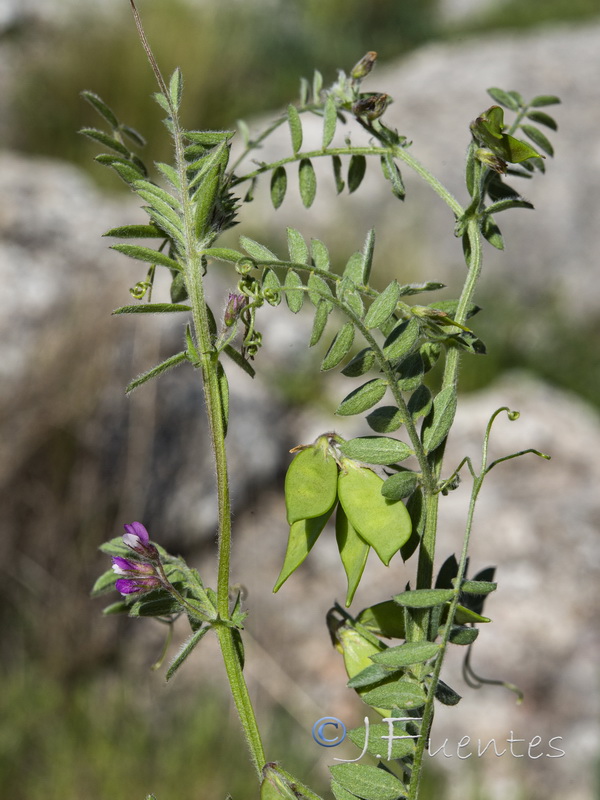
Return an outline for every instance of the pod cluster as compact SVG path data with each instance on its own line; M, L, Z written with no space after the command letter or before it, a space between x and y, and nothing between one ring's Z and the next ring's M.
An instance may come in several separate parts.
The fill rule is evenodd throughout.
M392 558L411 537L412 527L411 517L406 507L400 500L392 501L382 495L383 479L372 470L349 458L339 458L331 438L326 435L318 438L314 444L301 449L292 461L285 478L285 496L287 515L290 531L284 563L274 588L276 592L287 579L303 562L335 511L336 539L348 582L346 606L350 604L360 581L371 547L387 567Z

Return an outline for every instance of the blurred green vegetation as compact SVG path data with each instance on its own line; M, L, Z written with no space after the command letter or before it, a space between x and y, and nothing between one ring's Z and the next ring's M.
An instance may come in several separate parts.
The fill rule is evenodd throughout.
M13 800L119 800L123 798L142 798L152 792L158 800L222 800L230 794L236 800L257 800L257 786L254 771L246 756L245 744L231 702L214 691L194 687L191 692L164 686L162 677L141 667L137 675L123 672L116 678L113 674L99 672L92 678L66 685L33 666L21 670L1 675L0 712L3 724L0 730L0 783L4 797ZM320 753L309 732L303 731L282 708L271 710L265 728L265 747L270 759L285 759L285 768L310 784L314 790L326 795L329 783L315 769ZM446 781L432 764L425 774L423 800L439 800Z
M382 61L397 57L436 35L436 0L422 0L418 4L388 0L367 4L359 0L286 0L282 2L239 3L233 0L192 4L183 0L157 1L139 4L147 34L163 73L168 74L178 65L183 69L186 97L184 123L190 127L221 128L232 125L237 118L255 116L287 103L298 94L300 75L310 76L318 66L327 81L334 81L337 67L349 69L366 51L377 47ZM121 12L113 17L77 17L72 24L48 30L23 32L21 46L26 54L13 104L15 119L9 147L27 152L63 157L90 167L90 148L74 134L84 124L97 125L96 115L79 99L81 89L89 89L102 96L124 121L138 128L149 141L148 158L165 159L169 145L160 117L149 97L157 87L138 40L127 2Z
M600 10L597 0L546 0L542 3L526 2L519 0L502 0L475 17L472 21L467 21L461 28L461 34L481 31L494 30L526 29L545 24L557 22L580 22L600 16Z

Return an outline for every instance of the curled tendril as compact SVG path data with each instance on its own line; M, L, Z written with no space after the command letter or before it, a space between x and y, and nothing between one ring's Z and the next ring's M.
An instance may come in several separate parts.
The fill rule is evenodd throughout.
M129 291L133 298L139 300L143 299L146 294L152 287L152 285L148 280L138 282L132 287L130 287Z
M244 257L237 262L235 266L236 271L241 275L244 276L249 274L251 270L257 267L257 265L255 261L249 257Z

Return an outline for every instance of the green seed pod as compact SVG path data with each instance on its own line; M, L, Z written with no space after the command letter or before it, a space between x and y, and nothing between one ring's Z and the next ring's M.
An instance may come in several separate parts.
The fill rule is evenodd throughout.
M328 437L320 437L314 445L303 449L297 454L287 471L285 482L285 497L288 523L292 525L298 521L322 516L332 509L337 497L337 463L328 450Z
M337 649L341 651L348 676L351 679L369 667L373 666L372 656L388 648L382 641L377 644L365 637L355 628L348 624L343 624L335 631L336 645ZM383 716L390 716L391 712L389 709L375 708L373 709ZM356 689L359 695L365 694L372 686Z
M348 586L345 605L350 606L366 565L370 547L358 534L350 524L347 517L342 508L338 508L336 514L336 538L341 559L347 576Z
M365 542L373 547L384 564L388 565L392 557L410 537L412 526L410 515L401 501L391 502L381 495L383 480L370 469L357 466L356 462L343 458L342 465L344 471L340 472L338 480L338 489L340 502L351 525Z

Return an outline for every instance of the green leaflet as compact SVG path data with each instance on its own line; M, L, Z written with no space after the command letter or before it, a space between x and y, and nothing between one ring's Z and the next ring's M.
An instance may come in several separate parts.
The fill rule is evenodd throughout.
M400 295L400 287L395 279L387 286L385 290L378 295L369 308L363 322L368 329L378 328L386 322L395 311Z
M330 787L335 799L336 800L357 800L356 796L348 791L344 788L336 781L332 779Z
M447 387L446 389L442 389L434 399L432 409L423 422L422 433L423 446L428 453L436 449L446 438L453 422L456 410L457 403L456 392L453 387Z
M314 168L310 159L302 158L299 164L299 185L301 198L304 205L307 209L311 206L316 196L317 182Z
M436 656L440 650L440 644L425 642L409 642L404 644L389 648L371 657L374 663L384 665L388 667L399 667L406 666L427 661Z
M140 179L133 184L133 188L139 193L143 191L147 192L149 195L153 195L173 210L181 212L181 204L178 199L165 190L153 183L144 179ZM176 219L180 219L179 214Z
M287 112L288 122L291 136L293 152L297 154L301 147L303 137L301 120L297 108L294 106L289 104Z
M384 759L386 761L403 758L412 754L415 748L415 739L410 736L405 727L406 723L394 722L392 726L392 737L390 740L390 730L389 723L378 723L369 725L367 746L367 752ZM362 752L367 734L365 726L361 726L348 732L348 737Z
M329 511L320 516L309 519L298 520L291 525L285 557L280 573L273 588L273 593L277 592L294 571L303 563L331 516L334 506Z
M376 404L384 395L388 386L387 382L383 379L372 379L348 394L340 404L335 413L340 416L348 416L361 413Z
M549 95L541 95L536 97L531 101L529 105L533 107L540 107L557 104L561 104L561 100L557 96Z
M210 151L203 154L200 159L194 161L188 164L186 169L190 176L188 187L191 189L198 186L193 194L193 199L197 200L198 193L207 190L198 185L203 183L209 174L217 168L221 172L225 169L229 156L229 152L226 144L222 143Z
M375 239L375 232L372 228L367 234L362 252L353 254L348 261L343 273L343 277L348 278L357 286L368 284L372 264Z
M461 696L449 686L439 679L435 692L435 696L438 701L445 705L452 706L456 705L461 700Z
M345 306L360 320L364 317L364 307L360 293L354 289L347 289L342 292L342 299ZM336 288L341 288L344 283L344 279L336 284Z
M219 392L221 404L222 419L224 434L227 434L229 414L229 387L226 374L221 362L217 362L217 376L219 387Z
M554 155L554 151L553 147L548 139L540 129L534 126L527 124L521 124L520 128L538 147L552 157Z
M91 139L116 152L127 159L130 159L130 152L128 148L116 139L103 131L93 128L83 128L78 132L84 135Z
M302 307L305 293L301 287L303 286L300 276L292 270L289 270L286 275L284 283L285 295L286 302L290 310L294 313L298 313Z
M319 269L325 271L330 271L330 259L328 250L325 244L321 241L317 239L312 239L311 242L312 259L315 266Z
M232 263L238 263L244 259L244 255L232 249L226 248L206 248L199 253L199 254L207 257Z
M340 447L345 457L371 464L384 465L390 465L404 460L413 454L412 449L405 443L390 437L378 436L366 436L352 439L347 441Z
M144 314L155 313L178 312L187 312L192 310L190 306L183 304L155 303L142 303L135 305L130 305L117 308L112 313L113 315L124 314Z
M178 110L180 105L183 87L183 80L181 70L178 66L170 77L169 88L169 93L172 105L175 110Z
M277 261L278 259L274 253L265 246L245 236L240 236L239 242L241 247L253 258L262 263L272 261Z
M352 358L352 359L341 372L344 375L348 377L358 377L363 375L369 371L375 365L375 352L370 348L365 348Z
M324 109L324 120L322 145L323 149L327 148L331 142L335 134L337 119L337 107L334 99L330 94L327 98Z
M493 87L487 89L487 92L496 102L513 111L519 111L519 104L517 100L507 92L498 88Z
M445 603L451 600L454 595L454 591L450 589L420 589L416 590L409 590L394 596L393 600L399 605L410 608L431 608Z
M82 91L81 95L89 104L93 106L98 113L106 120L113 129L119 129L119 123L115 114L109 106L96 94L90 91Z
M347 577L348 585L345 603L346 607L350 606L366 565L370 547L360 536L349 522L343 508L338 508L336 515L336 539L342 563Z
M342 165L341 158L337 155L332 156L332 164L337 194L339 194L344 190L345 185L344 181L342 177Z
M400 200L404 200L406 192L400 171L390 152L385 154L385 155L381 157L381 166L384 177L389 181L392 189L392 193Z
M165 238L165 234L154 225L128 225L112 228L102 235L105 237L124 238Z
M204 240L210 231L212 226L214 209L220 183L221 172L221 168L220 164L215 164L204 174L198 190L195 194L196 201L195 216L195 229L196 235L200 240Z
M169 681L184 662L204 636L210 629L210 626L206 625L200 628L187 639L171 662L166 674L166 680Z
M373 663L357 674L347 682L347 687L357 689L369 686L379 682L384 679L391 677L401 670L393 670L377 664Z
M237 351L230 345L226 345L223 349L223 352L235 363L251 377L255 378L255 371L251 364Z
M392 331L386 339L384 343L383 350L384 354L388 360L392 360L401 358L411 352L418 340L420 335L420 325L418 319L411 317L411 319L399 323Z
M235 131L229 130L185 130L183 136L190 141L207 148L215 147L221 144L226 143L235 135Z
M287 232L288 251L290 256L290 260L296 263L303 264L307 264L309 261L309 250L301 233L294 228L288 227Z
M388 600L369 607L363 610L357 617L357 621L369 631L378 636L382 636L386 638L397 638L401 639L405 638L404 611L391 600Z
M347 763L330 766L330 770L335 781L343 788L353 793L364 800L395 800L406 795L406 790L403 784L392 774L376 767L355 763Z
M271 180L270 190L272 203L275 209L279 208L283 202L287 189L287 174L284 166L280 165L273 170Z
M348 172L348 178L347 178L349 193L352 193L358 189L364 177L366 170L366 159L364 155L359 155L355 154L351 156Z
M321 364L321 370L325 371L333 368L339 364L347 354L353 344L354 338L354 328L351 322L347 322L336 335L331 344Z
M496 590L497 586L497 583L488 581L474 580L466 580L461 584L460 591L462 592L471 594L482 595L488 594Z
M177 191L181 191L181 184L178 172L175 168L168 164L160 162L156 162L155 165L168 181Z
M183 351L170 357L151 369L145 372L129 383L125 390L127 395L134 390L149 380L162 374L168 370L186 361L187 357L187 351Z
M418 485L419 479L415 473L407 470L392 475L385 480L381 490L384 497L391 501L396 501L401 500L411 495Z
M332 297L332 292L327 282L319 276L312 273L309 276L307 283L308 293L309 298L313 305L317 306L323 301L325 301L331 311L333 306L331 302L329 302L328 298Z
M378 433L392 433L400 428L404 421L403 416L398 407L394 406L380 406L365 418L370 428Z
M424 705L426 701L426 695L421 685L407 680L399 680L392 683L384 684L366 693L362 696L364 701L368 704L374 706L387 708L412 709L418 708Z
M329 304L326 301L322 300L317 304L309 345L311 348L319 342L325 329L331 309Z
M395 372L398 379L397 384L398 388L402 391L411 391L415 389L422 383L425 366L423 359L420 352L415 352L402 359L396 367Z
M126 244L114 244L111 248L126 255L130 258L157 265L165 266L172 270L181 271L182 267L178 262L162 253L150 248L138 245Z

